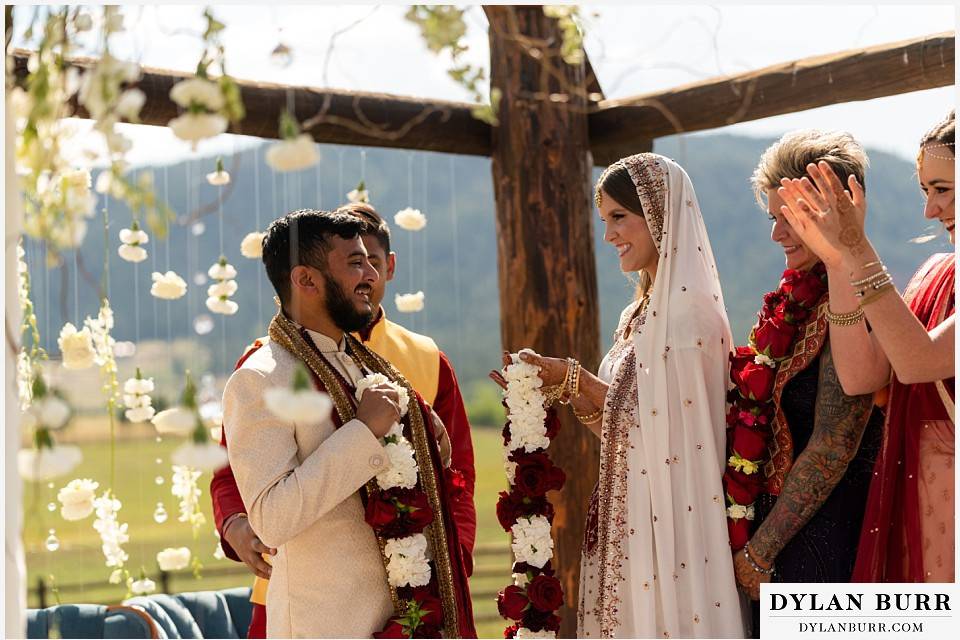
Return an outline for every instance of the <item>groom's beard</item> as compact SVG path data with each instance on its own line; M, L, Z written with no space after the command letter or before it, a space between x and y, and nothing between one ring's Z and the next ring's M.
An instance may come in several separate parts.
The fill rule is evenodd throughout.
M327 273L323 273L325 283L326 297L325 304L327 312L338 328L345 332L351 333L366 328L374 318L374 309L358 309L354 302L349 299L340 284L334 280ZM360 284L357 289L364 289L371 291L369 285Z

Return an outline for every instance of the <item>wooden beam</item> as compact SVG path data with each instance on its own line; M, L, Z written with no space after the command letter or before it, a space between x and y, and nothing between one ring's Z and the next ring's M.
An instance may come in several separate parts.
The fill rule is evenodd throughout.
M541 6L484 5L490 27L491 83L502 91L498 125L493 132L492 167L496 205L497 254L502 346L513 352L528 346L547 356L576 356L586 368L596 371L600 357L598 291L592 227L591 172L588 149L587 101L582 90L586 83L585 66L562 65L548 70L540 61L528 55L520 41L526 37L560 43L556 21L545 17ZM555 506L553 567L565 590L565 604L561 611L562 625L557 637L575 637L581 543L590 496L599 472L599 440L564 411L560 413L563 426L550 448L550 455L568 474L562 493L549 495ZM553 92L571 89L571 103L564 105L529 97L538 92Z
M809 58L768 67L752 72L696 83L662 92L606 101L589 117L591 146L597 157L619 157L623 150L658 137L713 128L840 103L865 100L954 84L955 32L945 32L919 38Z
M473 155L490 155L491 126L470 115L475 105L437 100L424 100L387 94L341 91L238 80L247 114L239 126L231 126L229 132L266 138L278 138L278 118L287 101L288 91L292 92L296 115L301 121L315 121L308 131L319 143L399 148ZM148 96L141 113L141 123L164 126L180 113L179 107L169 99L170 88L177 82L193 74L146 67L137 86ZM26 77L29 51L17 49L14 53L15 73L20 82ZM91 58L72 58L69 64L87 69L97 61ZM83 108L76 105L77 117L89 117Z

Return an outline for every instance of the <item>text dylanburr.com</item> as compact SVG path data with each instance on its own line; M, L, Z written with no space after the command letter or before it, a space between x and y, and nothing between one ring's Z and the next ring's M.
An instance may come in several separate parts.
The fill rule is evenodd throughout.
M770 583L761 586L761 637L781 640L806 637L867 638L875 640L879 637L940 638L955 637L958 621L955 610L960 603L960 591L957 584L862 584Z

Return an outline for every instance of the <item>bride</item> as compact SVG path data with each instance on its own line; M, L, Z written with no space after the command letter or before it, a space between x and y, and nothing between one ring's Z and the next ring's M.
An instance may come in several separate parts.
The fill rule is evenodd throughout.
M582 553L578 631L579 637L744 637L741 601L736 588L725 520L725 502L721 484L725 447L725 405L731 337L716 266L690 178L679 165L660 155L644 153L618 160L602 174L594 195L605 229L604 240L617 248L622 272L638 272L641 278L634 300L623 310L613 346L602 361L597 377L584 370L573 359L545 358L523 350L520 358L539 367L544 386L563 385L577 418L601 439L600 479L591 500Z

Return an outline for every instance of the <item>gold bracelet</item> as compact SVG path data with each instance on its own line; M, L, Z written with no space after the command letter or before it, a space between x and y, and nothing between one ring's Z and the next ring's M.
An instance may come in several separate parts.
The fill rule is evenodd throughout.
M881 279L889 275L888 270L884 267L883 269L873 274L859 280L850 282L852 287L857 287L865 285Z
M586 415L582 415L573 408L573 414L582 424L587 425L593 424L601 420L605 410L601 407L600 409L593 413Z
M876 291L888 285L893 283L893 278L888 274L885 279L875 282L855 291L854 295L858 298L863 298L871 290Z
M833 313L828 306L825 314L828 321L837 326L851 326L860 322L864 317L864 311L860 308L850 313Z
M578 398L580 394L579 386L580 382L580 371L581 367L578 361L574 360L574 370L572 376L570 399L572 400Z
M560 385L554 385L541 388L541 392L544 396L545 400L545 406L551 406L562 396L563 388L562 384Z
M573 358L567 357L567 367L562 385L561 384L562 390L559 400L560 404L564 405L569 403L571 399L571 389L573 381L574 371L579 367L579 363Z
M882 265L882 261L878 260L877 260L865 264L861 266L861 269L867 269L875 266L879 266Z
M896 289L891 280L880 287L866 297L863 298L859 303L861 308L875 301L883 296L890 290L894 290Z

